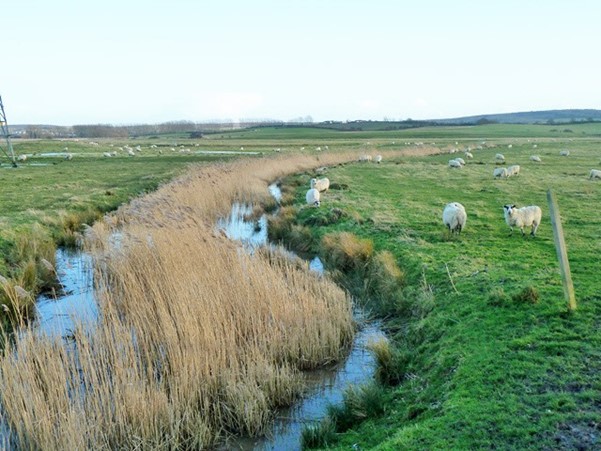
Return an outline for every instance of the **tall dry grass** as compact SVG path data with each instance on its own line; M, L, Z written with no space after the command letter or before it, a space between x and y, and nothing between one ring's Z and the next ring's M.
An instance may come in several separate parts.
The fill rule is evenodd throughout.
M88 246L95 258L100 316L96 325L79 324L69 341L32 331L22 332L5 350L0 365L0 400L13 434L13 446L23 449L196 449L211 447L228 433L264 434L274 407L291 402L302 390L301 370L338 359L353 337L351 301L334 283L314 276L295 262L262 251L250 256L214 230L216 219L228 211L233 201L260 202L267 198L266 184L284 174L350 159L348 154L327 156L251 161L192 169L187 175L126 206L99 223L88 233Z

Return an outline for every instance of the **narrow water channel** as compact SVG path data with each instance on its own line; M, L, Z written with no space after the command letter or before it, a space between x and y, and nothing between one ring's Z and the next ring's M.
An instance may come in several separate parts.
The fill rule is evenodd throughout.
M383 334L378 322L369 322L357 311L354 318L360 326L349 353L343 361L322 369L306 372L307 390L304 396L293 405L277 412L271 432L264 438L250 438L238 437L229 439L222 449L257 450L300 450L301 434L305 424L316 422L325 417L328 405L341 403L346 387L371 381L375 367L374 357L367 349L368 342ZM41 332L69 337L74 321L88 320L94 322L99 314L94 294L92 257L84 252L59 249L56 254L56 271L65 294L56 299L40 296L36 302L37 314L35 324ZM259 219L247 220L252 212L252 207L234 203L228 217L218 221L217 227L225 232L229 238L240 241L251 252L259 246L269 245L267 231L267 218L264 214ZM324 267L319 258L315 257L307 263L311 270L323 275ZM279 188L274 184L269 186L270 193L279 202L281 195ZM0 431L0 444L8 436Z

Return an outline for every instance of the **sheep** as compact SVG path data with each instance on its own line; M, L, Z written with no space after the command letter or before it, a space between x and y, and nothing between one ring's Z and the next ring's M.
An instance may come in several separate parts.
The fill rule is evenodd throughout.
M493 172L493 177L496 178L507 178L508 176L508 172L506 168L495 168Z
M568 156L570 155L570 151L566 149L565 150L561 150L559 154L561 156Z
M316 189L320 192L325 192L329 189L330 183L329 179L327 178L315 179L317 178L312 178L310 182L311 189L312 188Z
M496 163L499 164L503 164L501 163L505 162L505 158L503 154L499 153L498 152L495 156Z
M510 236L513 232L513 227L519 227L522 233L522 236L525 236L524 227L532 226L530 234L534 237L541 221L542 212L540 206L526 206L518 209L515 205L510 205L508 204L503 206L504 210L505 221L510 228Z
M459 162L463 167L465 164L465 160L461 159L463 158L457 157L456 156L455 161Z
M131 156L136 156L135 152L134 151L130 149L130 150L127 151L128 155Z
M465 157L468 159L473 159L473 154L471 152L467 151L465 153Z
M506 147L511 148L512 148L512 144L510 144Z
M364 154L360 156L358 160L360 162L368 162L372 161L372 157L373 156Z
M382 155L376 155L375 160L376 163L380 164L382 160Z
M311 206L319 207L320 203L320 194L318 190L314 188L312 188L307 191L306 196L306 201L308 205L313 205Z
M449 160L448 165L449 167L454 168L461 168L462 166L460 162L454 159L453 160Z
M530 158L531 161L540 163L542 161L540 157L541 156L536 155L532 155Z
M464 207L461 203L453 202L446 205L443 211L442 218L444 224L448 229L450 233L455 233L460 234L465 226L467 218L466 212Z
M28 157L26 156L28 155L22 154L17 157L17 161L26 161Z
M507 177L515 176L519 175L520 170L520 166L518 165L512 165L507 168Z
M64 156L64 160L72 160L73 156L73 154L72 153L68 153Z
M591 169L589 177L589 179L593 179L597 178L601 179L601 170L593 169Z

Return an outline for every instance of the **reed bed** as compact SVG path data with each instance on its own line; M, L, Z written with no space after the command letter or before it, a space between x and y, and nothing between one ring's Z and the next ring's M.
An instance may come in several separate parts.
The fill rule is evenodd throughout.
M5 418L12 430L11 446L23 449L201 449L213 446L230 433L256 435L265 433L275 407L289 403L303 392L302 369L313 368L339 359L353 338L352 303L347 294L326 278L318 278L296 262L264 251L249 255L215 230L215 219L226 214L234 201L259 203L267 201L266 183L283 175L326 164L334 164L354 158L346 153L315 157L300 156L248 161L192 169L188 174L123 207L87 231L87 244L95 260L99 319L94 325L79 323L68 341L31 330L22 332L5 349L0 365L0 398Z

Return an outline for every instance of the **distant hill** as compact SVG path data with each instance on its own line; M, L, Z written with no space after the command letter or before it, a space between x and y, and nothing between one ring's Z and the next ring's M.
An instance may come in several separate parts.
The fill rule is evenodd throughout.
M593 109L566 109L562 110L552 110L494 114L488 114L455 118L439 119L434 119L430 121L445 125L458 125L486 123L525 124L569 123L572 122L588 122L601 121L601 110Z

